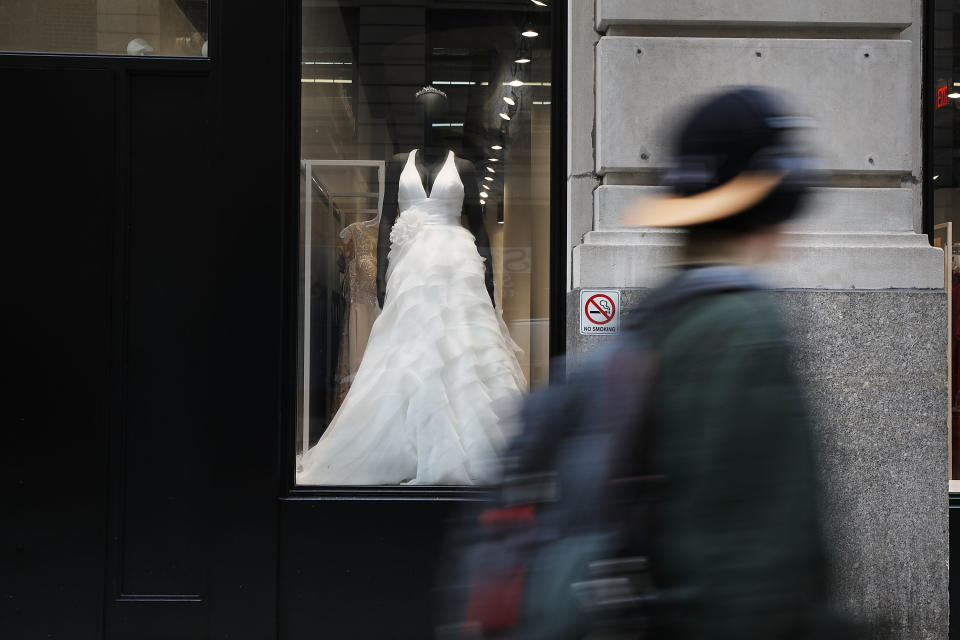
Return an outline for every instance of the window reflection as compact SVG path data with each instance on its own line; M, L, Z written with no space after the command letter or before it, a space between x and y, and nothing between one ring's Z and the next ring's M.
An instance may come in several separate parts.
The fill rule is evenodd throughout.
M117 55L206 57L208 46L208 0L0 0L0 51Z
M933 191L934 244L944 249L947 262L946 291L951 298L950 311L952 329L949 336L952 379L950 392L951 406L950 422L951 440L951 490L960 489L960 442L960 337L957 333L960 329L960 242L958 238L960 218L960 165L957 161L960 136L960 68L957 55L960 50L960 12L952 1L935 0L933 48L934 85L930 98L934 101L933 134L933 166L925 169L931 176Z

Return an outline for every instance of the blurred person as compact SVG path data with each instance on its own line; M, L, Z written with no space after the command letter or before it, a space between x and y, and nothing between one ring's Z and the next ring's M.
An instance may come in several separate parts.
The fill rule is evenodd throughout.
M649 426L655 435L651 467L663 480L658 493L647 552L655 585L661 590L686 589L688 601L656 612L653 638L849 638L850 628L827 605L828 561L820 524L817 453L803 391L793 371L790 342L775 305L752 267L772 257L788 220L799 212L813 173L810 158L790 142L792 131L806 122L788 111L770 90L750 87L726 90L696 109L678 133L674 165L666 177L672 196L640 204L627 215L632 225L686 228L687 236L680 272L650 295L655 300L700 280L727 279L732 286L708 292L651 319L648 334L657 355L657 372Z
M811 157L790 141L795 129L809 123L791 113L768 89L749 87L724 90L693 110L677 134L673 167L665 176L671 195L637 204L626 216L631 225L685 228L687 237L677 272L650 293L625 323L625 333L594 354L563 383L529 395L521 414L523 429L505 460L501 500L475 518L474 541L459 543L459 595L445 612L460 623L444 626L439 637L544 640L591 638L700 639L791 639L852 637L848 623L828 606L828 559L820 528L816 450L802 388L792 370L790 345L784 326L754 267L774 254L786 222L799 212L813 175Z

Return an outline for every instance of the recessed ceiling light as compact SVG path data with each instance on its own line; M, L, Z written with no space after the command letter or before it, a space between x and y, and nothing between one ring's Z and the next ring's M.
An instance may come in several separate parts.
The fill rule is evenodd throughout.
M532 3L538 6L545 7L548 5L544 2L540 0L531 0Z
M499 162L499 159L497 158L489 158L488 160L491 162Z
M523 81L522 81L518 79L513 79L509 84L510 86L515 87L520 87L524 85Z
M515 106L516 102L511 96L503 96L503 101L507 104L511 106Z
M521 35L525 37L532 38L539 36L538 32L537 32L529 28L524 31L523 31Z
M486 203L487 202L483 199L481 199L480 202L481 205L485 205Z
M518 64L525 64L530 62L532 61L528 58L524 57L520 57L514 60L514 62Z
M500 220L499 219L498 224L504 224L504 221Z
M489 197L489 196L488 192L484 191L480 191L480 194L481 198L485 198Z
M511 119L509 115L506 113L501 112L499 115L503 120L509 120Z
M932 179L934 180L938 180L940 177L939 173L938 175L934 175Z
M486 170L491 173L495 173L496 172L493 168L488 166L487 168L486 166Z
M493 145L492 144L491 149L496 150L501 150L503 149L502 145Z
M951 99L956 99L960 98L960 92L952 92L948 94L947 93L947 97Z
M493 181L494 179L493 177L489 176L485 176L485 178L483 178L487 181Z

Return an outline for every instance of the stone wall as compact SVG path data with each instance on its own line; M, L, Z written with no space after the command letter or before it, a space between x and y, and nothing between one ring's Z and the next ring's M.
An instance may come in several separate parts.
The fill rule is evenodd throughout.
M807 390L820 446L825 507L824 529L832 556L834 601L863 624L870 640L947 638L948 623L946 377L947 365L945 292L929 290L846 291L807 289L785 289L773 291L796 346L797 370ZM571 366L610 337L578 335L578 290L568 293L568 361ZM626 316L640 304L646 289L621 289L621 305Z

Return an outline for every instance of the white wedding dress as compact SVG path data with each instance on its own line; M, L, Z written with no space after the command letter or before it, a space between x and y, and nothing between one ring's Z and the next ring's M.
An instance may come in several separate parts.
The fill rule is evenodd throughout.
M511 418L526 385L516 354L519 350L489 298L484 279L484 261L478 253L473 235L459 224L465 192L450 151L428 198L415 165L416 149L410 153L399 180L399 214L390 235L385 305L372 327L366 350L349 392L321 439L303 457L298 484L333 485L429 484L442 485L468 485L493 481L496 458L511 437Z

